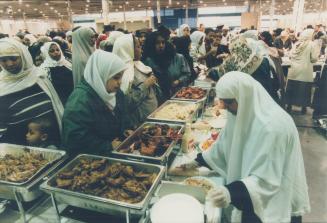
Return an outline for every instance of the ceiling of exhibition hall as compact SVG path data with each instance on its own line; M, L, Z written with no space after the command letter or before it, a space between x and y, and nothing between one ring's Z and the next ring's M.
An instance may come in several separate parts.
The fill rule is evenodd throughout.
M102 0L72 0L68 1L62 0L14 0L8 1L0 0L0 18L16 19L20 19L24 17L28 19L44 19L48 18L55 19L67 19L69 12L73 15L100 13L102 12ZM261 12L264 14L269 14L273 0L250 0L246 1L236 0L160 0L160 5L162 9L185 8L211 7L224 6L234 6L255 5L256 10ZM126 11L149 10L157 9L157 0L131 0L127 1L117 0L111 0L109 3L110 12L121 12L125 9ZM275 6L274 13L279 15L284 14L291 14L293 9L294 0L275 0ZM327 10L327 0L305 0L305 12L321 12Z

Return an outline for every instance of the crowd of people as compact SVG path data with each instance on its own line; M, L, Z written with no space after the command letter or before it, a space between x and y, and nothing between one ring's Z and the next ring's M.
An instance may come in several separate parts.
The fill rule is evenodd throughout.
M259 33L257 30L231 30L227 25L214 28L205 28L203 24L197 29L183 23L175 32L160 24L156 31L145 29L129 32L107 26L100 35L91 27L78 27L66 32L51 32L43 36L20 32L14 37L1 35L0 44L0 142L51 148L61 147L73 156L80 153L106 155L145 121L148 115L180 89L191 84L198 76L203 65L208 68L208 77L217 82L217 94L223 105L230 113L227 125L215 149L201 155L194 161L197 165L184 165L183 168L205 165L226 177L228 185L213 193L217 204L222 207L227 207L230 203L243 212L243 222L263 222L269 219L276 219L276 223L283 221L301 222L299 217L310 209L308 201L303 162L296 127L284 108L290 112L293 105L302 107L302 113L306 113L307 107L312 105L313 65L320 57L325 55L326 35L322 26L308 27L298 34L290 29L277 29L272 33L265 31ZM326 114L326 86L327 70L324 65L317 76L320 84L314 98L316 116ZM290 57L290 68L286 71L282 65L284 56ZM284 122L274 122L279 118ZM290 165L285 165L287 159ZM268 209L262 210L262 205Z

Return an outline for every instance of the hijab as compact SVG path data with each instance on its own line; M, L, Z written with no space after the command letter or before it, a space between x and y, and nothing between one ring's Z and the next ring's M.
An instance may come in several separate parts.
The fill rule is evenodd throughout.
M73 70L74 86L75 86L80 82L82 78L84 73L84 69L89 57L95 49L95 46L91 46L90 43L91 38L95 35L94 31L90 28L86 27L81 27L73 32L72 36L73 40L72 49L72 58Z
M295 57L301 55L312 40L314 32L314 29L306 29L301 33L299 37L299 41L294 45L296 46L292 48L291 53L291 57Z
M0 73L0 96L4 96L10 94L23 90L34 85L34 84L38 84L43 91L48 95L51 100L54 111L60 131L61 133L61 120L63 113L63 107L61 102L57 94L50 81L46 77L46 73L41 69L34 66L32 58L26 46L19 42L14 39L9 38L0 39L0 57L9 56L17 56L21 58L22 62L22 67L21 71L17 74L13 74L9 72L2 67L2 71Z
M111 110L114 110L116 103L116 92L112 93L107 93L106 87L107 81L113 77L120 72L126 70L126 65L119 57L112 53L106 52L102 50L96 50L91 56L88 61L86 65L84 73L84 77L85 81L89 84L98 95Z
M225 178L227 184L241 180L246 186L251 198L256 215L260 218L262 222L290 222L291 216L300 216L308 212L310 208L305 174L300 142L297 130L293 120L269 95L260 83L245 73L234 71L226 74L219 79L216 88L217 96L222 99L236 99L238 106L238 110L236 116L228 112L226 127L222 131L219 139L212 149L203 153L203 157L210 167L219 173Z
M245 38L241 35L231 40L229 47L230 52L230 56L224 60L223 64L218 68L218 72L222 74L232 71L240 71L251 75L256 71L263 61L264 55L261 44L257 44L259 42L249 38Z
M152 69L150 67L146 66L140 61L134 61L135 56L134 55L134 38L132 34L124 34L116 40L116 41L113 48L113 53L120 57L126 64L127 68L124 73L122 79L121 90L126 94L131 85L134 79L135 73L135 68L141 72L147 74L152 72Z
M200 31L195 31L190 35L191 41L191 50L194 51L198 51L202 56L206 54L204 39L205 41L205 33L204 33ZM202 38L203 41L200 46L200 43L199 43Z
M32 34L27 34L23 37L29 40L30 41L30 45L31 45L36 42L37 42L37 41L36 37Z
M258 41L258 31L256 30L249 30L245 32L241 35L245 38L250 38L256 41Z
M115 41L121 36L125 34L124 33L119 31L112 31L112 33L111 31L107 40L109 43L109 45L114 45Z
M42 63L40 67L43 68L49 68L53 67L64 66L70 70L72 69L72 64L66 60L62 51L59 45L55 42L46 42L41 48L42 55L45 59L43 63ZM56 45L60 51L61 55L61 57L59 61L57 61L51 58L51 57L49 54L49 50L52 45Z
M190 31L190 26L187 24L182 24L179 28L177 34L178 37L180 37L184 36L184 31L187 27Z

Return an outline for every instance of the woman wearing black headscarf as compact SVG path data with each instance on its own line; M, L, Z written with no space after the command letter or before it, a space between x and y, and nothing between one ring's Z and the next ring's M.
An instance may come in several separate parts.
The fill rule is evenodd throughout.
M191 76L191 72L188 64L186 60L183 55L177 53L172 45L167 40L165 35L160 32L152 32L148 37L145 42L145 58L144 62L146 65L151 67L153 71L159 82L163 95L163 100L168 100L181 86L186 86L189 81Z

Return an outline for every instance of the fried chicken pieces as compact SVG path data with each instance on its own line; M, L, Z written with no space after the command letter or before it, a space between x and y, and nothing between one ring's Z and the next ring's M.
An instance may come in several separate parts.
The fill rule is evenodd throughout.
M135 171L132 166L125 165L118 162L118 163L109 164L109 161L105 159L97 159L91 160L81 159L78 165L75 166L72 170L59 173L53 186L74 191L107 198L114 200L130 203L137 203L143 200L156 178L157 174L151 174L140 171Z
M11 182L20 183L25 181L32 177L36 172L46 165L49 161L45 159L42 155L38 153L24 152L22 155L16 156L8 154L6 155L2 158L0 158L0 180L10 181Z
M176 95L176 98L191 99L200 99L204 97L207 91L201 88L195 87L184 87L186 88L182 88Z
M135 137L133 144L126 148L122 148L118 150L119 152L126 153L140 154L142 155L159 157L163 155L173 140L178 137L178 129L173 128L168 125L164 124L156 124L152 125L149 124L144 126L140 134Z

